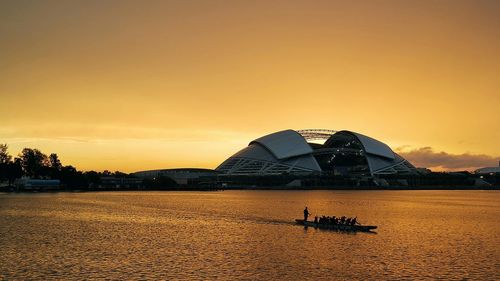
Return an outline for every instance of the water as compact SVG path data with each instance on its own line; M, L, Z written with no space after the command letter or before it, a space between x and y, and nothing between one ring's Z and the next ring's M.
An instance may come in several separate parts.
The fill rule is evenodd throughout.
M500 280L500 192L496 191L225 191L221 192L119 192L32 194L0 194L0 280L74 280L97 279L118 280L129 279L152 280L331 280L360 279ZM362 223L378 225L377 234L361 233L342 233L303 227L293 224L294 218L300 218L305 204L315 214L357 216Z

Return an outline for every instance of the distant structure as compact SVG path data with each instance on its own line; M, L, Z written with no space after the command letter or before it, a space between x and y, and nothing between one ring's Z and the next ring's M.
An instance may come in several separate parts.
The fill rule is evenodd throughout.
M144 188L161 188L166 187L181 190L192 188L203 190L242 188L255 188L300 189L304 188L347 189L381 188L412 189L449 189L478 188L496 189L500 184L500 167L490 167L479 169L473 174L467 172L453 173L433 172L424 168L416 168L408 161L396 153L386 143L356 132L345 130L341 131L321 129L293 130L289 129L265 135L252 141L245 147L221 163L215 170L194 168L166 169L135 172L131 175L143 179Z
M387 145L373 138L354 132L345 130L339 131L320 129L309 129L307 130L286 130L273 133L251 141L247 147L241 150L226 160L216 168L217 172L227 175L273 175L282 174L299 175L316 174L353 175L368 176L402 174L409 175L418 173L414 166L396 153Z
M24 177L17 179L14 183L15 187L16 185L17 190L28 191L55 191L60 189L61 185L60 180L56 179L34 179L26 177Z
M500 162L499 160L499 165L496 167L486 167L478 169L474 172L477 174L483 175L487 174L490 175L496 174L500 174Z
M139 178L118 177L108 176L104 176L100 177L100 183L94 188L99 189L110 189L131 188L135 188L133 189L141 188L143 184L143 180Z
M148 179L155 179L163 177L167 177L173 180L180 185L186 185L199 180L200 178L213 176L217 174L214 170L209 169L197 168L179 168L175 169L165 169L142 171L132 173L132 175L139 178Z

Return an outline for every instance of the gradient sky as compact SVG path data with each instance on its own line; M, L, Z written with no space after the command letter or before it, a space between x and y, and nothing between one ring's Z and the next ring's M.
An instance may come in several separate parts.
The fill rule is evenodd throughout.
M9 144L11 154L17 155L23 147L38 148L46 153L57 152L63 162L84 170L119 170L129 172L147 169L181 167L214 167L255 138L277 130L310 128L349 129L377 138L421 165L430 165L436 169L462 169L497 164L500 153L500 1L235 1L109 1L44 1L0 0L0 142ZM453 164L435 163L435 156ZM473 163L456 164L471 157Z

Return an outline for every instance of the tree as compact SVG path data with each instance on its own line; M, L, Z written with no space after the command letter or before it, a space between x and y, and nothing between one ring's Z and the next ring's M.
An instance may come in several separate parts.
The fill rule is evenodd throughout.
M53 179L60 179L62 166L61 162L59 159L57 154L53 153L49 155L48 159L49 163L48 172Z
M4 180L8 180L8 185L11 186L15 179L22 177L23 173L20 163L19 159L17 158L12 162L12 156L7 153L8 145L6 144L0 144L0 181Z
M7 164L7 177L9 185L10 187L16 178L21 178L23 174L22 167L18 158L17 158L14 160Z
M25 175L36 178L42 175L41 171L46 170L43 168L49 166L49 162L47 156L37 149L24 148L18 157L22 168Z
M88 182L87 178L82 172L78 171L75 167L71 166L65 166L61 168L60 175L60 179L63 184L68 188L85 188L85 190L88 186Z
M118 171L115 171L112 175L117 178L124 178L128 176L128 174Z
M11 163L11 155L9 155L7 151L9 145L5 144L0 144L0 182L9 178L9 166Z
M57 154L56 153L52 153L51 155L50 153L49 159L50 167L56 170L60 171L62 167L61 161L59 159Z
M7 149L8 151L8 145L6 144L0 144L0 164L6 164L10 162L12 157L8 154Z
M88 183L93 187L98 187L100 183L100 175L98 172L94 171L88 171L84 173L84 175L87 179Z

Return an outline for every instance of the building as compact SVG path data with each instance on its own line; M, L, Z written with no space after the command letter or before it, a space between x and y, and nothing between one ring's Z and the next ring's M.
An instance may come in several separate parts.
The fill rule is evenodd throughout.
M488 174L489 175L500 174L500 160L499 162L499 166L495 167L487 167L481 168L476 170L475 173L480 175L484 175Z
M478 169L474 172L474 173L479 177L475 180L480 183L487 183L492 186L500 186L500 162L499 160L499 165L496 167L486 167Z
M21 177L23 178L16 179L14 183L14 186L15 184L17 190L26 191L56 191L60 189L61 188L61 184L60 180L56 179L34 179L25 177Z
M156 179L160 178L165 177L169 178L173 180L179 185L186 185L192 183L198 182L200 178L207 177L213 177L218 173L215 171L210 169L196 168L179 168L177 169L165 169L155 170L141 171L132 173L132 175L139 178L148 179Z
M111 188L115 189L128 188L133 189L142 188L143 186L143 180L139 178L118 177L108 176L104 176L100 178L100 184L96 187L99 188Z
M286 130L273 133L253 140L245 147L221 163L215 170L192 168L153 170L136 172L132 176L143 179L147 188L186 190L190 188L194 190L225 188L287 188L299 189L303 188L354 189L379 187L384 188L421 188L454 189L467 187L492 188L500 184L500 171L498 167L481 169L474 174L433 172L424 168L416 168L408 161L393 151L387 144L365 135L347 130L338 131L319 129L312 130Z
M337 175L352 175L365 176L392 175L396 174L405 175L418 174L417 170L413 165L393 151L389 146L375 139L355 132L344 130L340 131L324 130L284 130L267 135L252 141L244 148L226 160L216 168L216 171L224 175L281 175L285 174L294 175L328 174Z

